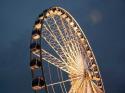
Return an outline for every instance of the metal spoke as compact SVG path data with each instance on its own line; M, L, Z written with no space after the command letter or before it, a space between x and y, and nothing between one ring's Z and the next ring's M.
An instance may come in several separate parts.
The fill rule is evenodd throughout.
M43 49L42 50L42 59L46 61L60 69L66 72L67 73L69 73L66 67L66 64L62 61L51 54ZM34 54L39 57L41 55L38 54Z

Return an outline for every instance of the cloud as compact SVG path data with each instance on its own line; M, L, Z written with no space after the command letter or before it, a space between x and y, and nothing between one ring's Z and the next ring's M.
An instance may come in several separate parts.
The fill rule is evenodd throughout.
M97 24L101 22L103 18L102 13L100 11L96 10L92 10L89 15L89 17L90 21L94 24Z

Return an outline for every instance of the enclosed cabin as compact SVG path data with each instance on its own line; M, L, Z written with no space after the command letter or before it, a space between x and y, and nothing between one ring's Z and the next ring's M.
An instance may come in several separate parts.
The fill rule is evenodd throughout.
M36 69L41 68L42 63L41 62L39 58L35 58L31 60L30 63L30 67L32 70Z
M30 49L33 54L39 53L41 51L41 47L39 43L35 42L30 45Z
M41 31L39 30L33 30L32 33L32 38L33 40L37 40L40 39Z
M39 77L32 80L32 89L36 91L43 89L45 86L45 82L42 77Z

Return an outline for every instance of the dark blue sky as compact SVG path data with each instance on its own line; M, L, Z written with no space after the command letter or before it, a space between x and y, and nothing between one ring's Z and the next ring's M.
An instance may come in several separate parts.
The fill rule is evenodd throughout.
M125 69L124 71L125 65L125 56L124 58L125 49L125 0L0 0L0 56L0 93L33 93L31 89L31 75L29 67L29 47L30 37L32 29L33 24L36 19L36 18L43 10L56 5L63 7L73 15L80 25L82 29L85 29L85 33L88 38L95 54L98 64L100 68L102 77L104 82L106 93L125 93Z

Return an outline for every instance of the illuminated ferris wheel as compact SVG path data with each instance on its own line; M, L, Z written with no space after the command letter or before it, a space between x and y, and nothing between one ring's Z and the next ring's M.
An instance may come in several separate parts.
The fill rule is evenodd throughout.
M35 93L105 93L102 80L100 74L98 66L94 55L86 37L83 32L83 31L73 17L65 10L59 7L53 7L46 10L41 14L39 16L33 27L33 30L31 39L30 50L30 66L32 74L32 89L33 89Z

